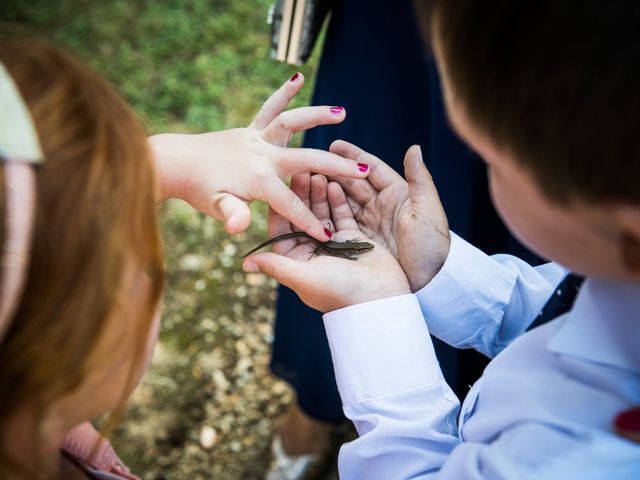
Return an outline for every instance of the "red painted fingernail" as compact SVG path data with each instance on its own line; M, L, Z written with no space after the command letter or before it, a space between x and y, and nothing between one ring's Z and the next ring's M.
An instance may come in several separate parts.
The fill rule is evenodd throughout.
M340 106L330 107L330 112L334 115L338 115L342 113L344 109L344 107Z
M289 80L290 82L294 82L299 76L300 75L299 73L295 73Z
M635 407L622 412L617 415L614 420L614 427L617 434L629 440L636 442L640 442L640 407Z
M324 227L324 232L325 234L328 238L332 238L333 234L332 233L329 229L325 228Z
M364 163L357 163L357 164L359 171L364 173L368 171L369 169L369 165Z

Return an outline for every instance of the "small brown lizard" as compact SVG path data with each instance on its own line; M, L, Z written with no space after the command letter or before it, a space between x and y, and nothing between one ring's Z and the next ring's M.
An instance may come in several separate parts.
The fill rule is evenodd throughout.
M317 245L313 251L312 256L323 254L333 256L344 258L351 260L357 260L358 256L373 249L374 245L368 242L362 242L357 239L348 240L344 242L339 242L330 240L326 242L320 242L305 232L300 231L285 234L274 237L260 244L245 254L240 256L242 259L268 245L293 238L301 237L309 239L317 243Z

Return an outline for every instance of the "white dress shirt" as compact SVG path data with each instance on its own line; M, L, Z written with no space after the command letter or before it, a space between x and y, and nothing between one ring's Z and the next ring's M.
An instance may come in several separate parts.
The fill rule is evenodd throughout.
M516 258L505 255L488 256L454 235L448 258L439 274L420 292L357 305L327 313L324 319L345 414L355 425L360 438L342 447L338 461L341 479L408 479L427 478L450 479L640 479L640 446L614 434L611 421L619 412L640 404L640 285L586 279L570 312L523 335L566 272L555 263L534 268ZM474 348L494 359L467 395L459 415L459 401L443 379L428 332L459 348Z

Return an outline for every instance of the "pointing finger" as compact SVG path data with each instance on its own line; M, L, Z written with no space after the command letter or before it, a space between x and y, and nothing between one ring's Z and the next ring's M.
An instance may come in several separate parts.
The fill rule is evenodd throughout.
M329 176L340 176L358 178L365 178L368 174L370 168L368 164L361 162L357 162L347 159L335 154L321 150L305 148L291 148L273 147L278 150L272 155L277 166L278 173L283 177L305 172L323 174Z

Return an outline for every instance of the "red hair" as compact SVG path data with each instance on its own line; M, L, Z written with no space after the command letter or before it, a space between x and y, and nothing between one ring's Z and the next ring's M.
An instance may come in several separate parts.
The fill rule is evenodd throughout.
M31 261L24 293L6 336L0 345L0 434L14 413L27 401L35 404L42 420L46 414L47 406L78 388L90 370L89 359L117 305L126 269L133 263L142 266L152 281L144 317L140 320L136 335L139 342L137 364L142 354L156 305L161 295L163 276L162 248L155 208L156 180L144 130L133 113L106 82L67 53L42 42L22 40L0 40L0 59L18 86L34 120L46 161L37 168L37 200ZM0 227L5 225L4 174L0 167ZM12 467L4 445L0 445L0 477Z

